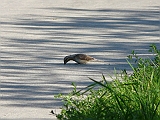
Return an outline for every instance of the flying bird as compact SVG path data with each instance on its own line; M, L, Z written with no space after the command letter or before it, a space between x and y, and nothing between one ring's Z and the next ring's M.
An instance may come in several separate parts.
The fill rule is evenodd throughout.
M95 59L95 58L85 54L74 54L72 55L71 55L64 57L64 64L65 64L69 61L71 60L77 62L79 64L86 64L87 62L98 61L100 60Z

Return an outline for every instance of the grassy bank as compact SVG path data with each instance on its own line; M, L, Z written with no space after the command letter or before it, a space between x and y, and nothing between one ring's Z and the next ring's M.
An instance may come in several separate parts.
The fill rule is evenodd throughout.
M110 82L106 81L105 77L106 76L102 75L102 81L98 81L91 78L88 78L94 83L77 92L76 85L72 84L74 88L72 92L67 95L59 95L55 97L63 99L64 105L62 109L61 113L56 115L59 120L159 120L160 118L160 50L157 49L155 45L151 45L149 51L155 55L154 59L147 58L145 59L139 58L133 50L132 55L129 55L127 61L134 73L128 75L126 70L122 70L122 73L118 75L116 73L113 80L114 81Z

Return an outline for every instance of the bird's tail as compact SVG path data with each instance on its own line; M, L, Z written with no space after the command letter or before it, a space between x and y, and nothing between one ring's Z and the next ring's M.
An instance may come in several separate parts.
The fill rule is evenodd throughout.
M105 61L97 59L94 59L90 62L105 62Z

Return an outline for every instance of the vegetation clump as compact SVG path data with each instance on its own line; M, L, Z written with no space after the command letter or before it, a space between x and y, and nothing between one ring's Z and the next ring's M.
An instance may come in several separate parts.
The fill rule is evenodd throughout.
M133 73L129 75L125 69L121 74L120 78L116 76L111 83L106 80L104 75L102 75L102 81L98 81L91 78L88 78L94 82L84 89L78 91L75 84L73 84L74 88L72 92L67 95L59 95L55 97L59 98L63 98L64 104L61 113L56 115L59 120L160 120L160 50L157 49L155 45L151 45L149 51L155 54L154 59L146 58L147 59L140 58L136 55L134 51L128 57L127 61L133 71Z

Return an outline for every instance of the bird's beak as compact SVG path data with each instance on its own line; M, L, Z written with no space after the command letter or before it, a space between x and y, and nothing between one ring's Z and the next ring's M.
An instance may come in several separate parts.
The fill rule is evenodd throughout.
M64 66L67 62L66 59L65 61L64 59Z
M67 55L64 59L64 66L70 59Z

